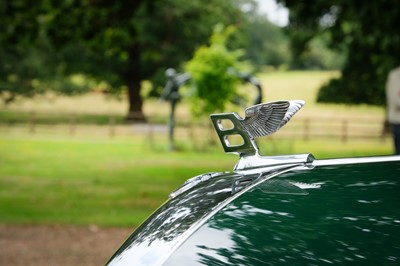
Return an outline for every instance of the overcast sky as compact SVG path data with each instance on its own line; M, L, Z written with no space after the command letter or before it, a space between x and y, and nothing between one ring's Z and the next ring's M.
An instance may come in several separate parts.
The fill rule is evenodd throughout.
M260 11L266 13L270 21L280 26L286 26L288 23L288 13L289 15L288 9L282 6L277 4L275 0L255 0L259 3Z

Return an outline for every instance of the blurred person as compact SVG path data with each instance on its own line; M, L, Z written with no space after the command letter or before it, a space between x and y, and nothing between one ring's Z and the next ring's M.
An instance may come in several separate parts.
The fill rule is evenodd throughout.
M390 71L387 79L386 86L387 108L387 119L391 126L394 140L395 154L400 155L400 65L398 67Z

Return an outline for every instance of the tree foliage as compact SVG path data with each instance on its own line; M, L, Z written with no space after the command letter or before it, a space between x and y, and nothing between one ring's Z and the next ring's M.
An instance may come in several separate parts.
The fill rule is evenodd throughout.
M244 48L244 57L259 66L270 65L277 67L288 64L291 57L287 39L278 27L270 23L265 16L257 12L255 0L211 0L206 3L200 0L185 1L181 0L122 0L116 1L94 0L69 0L65 1L47 0L40 0L33 2L22 0L0 1L0 23L5 27L0 33L0 96L10 102L18 95L30 96L50 90L66 94L72 94L85 91L95 84L101 82L106 92L116 93L127 92L129 103L128 117L140 120L144 119L142 111L141 84L142 80L151 80L153 85L152 95L157 95L165 82L164 71L168 68L182 69L182 63L192 58L194 50L207 42L214 26L219 23L225 25L235 25L238 30L225 45L231 49ZM86 83L77 83L73 77L77 74L84 74ZM320 59L325 58L317 53L312 64L324 66Z
M261 67L266 66L280 67L280 66L289 64L291 59L291 53L289 49L289 40L280 27L270 22L265 14L259 12L259 7L255 4L249 6L247 11L245 12L246 20L241 27L242 31L241 38L242 38L238 45L245 51L244 59L251 61L253 65Z
M314 69L340 69L343 63L343 58L342 54L329 48L327 44L328 39L326 34L322 34L312 39L307 48L300 55L293 57L289 39L282 28L270 22L267 15L261 12L257 2L247 1L242 8L245 18L240 26L240 33L236 36L238 40L233 44L228 45L235 48L239 47L245 50L244 59L251 61L253 65L261 69L265 66L271 66L275 68Z
M196 51L192 59L186 64L185 68L192 76L195 88L192 95L192 110L196 115L205 114L209 114L216 111L224 111L226 103L233 100L237 93L237 86L240 78L232 71L245 67L243 63L240 63L239 59L243 53L239 50L232 51L228 50L227 45L228 38L232 34L234 29L232 26L224 29L222 25L218 25L210 39L210 44L199 47Z
M45 40L40 29L40 20L36 17L40 12L40 6L30 2L19 0L10 2L4 1L0 1L0 24L3 25L0 35L0 95L6 103L13 101L17 95L31 96L46 91L46 86L41 81L47 77L53 77L55 65L49 56L52 52Z
M45 76L64 75L71 75L75 73L82 73L96 80L106 81L113 90L127 89L130 103L129 116L133 118L144 119L141 111L142 101L140 95L141 81L146 80L156 81L168 66L178 68L180 63L190 58L195 48L206 42L212 31L212 26L218 23L235 24L240 22L242 13L234 1L212 0L206 4L200 0L187 1L179 0L127 0L113 1L97 0L93 1L83 0L60 1L44 0L32 2L20 0L14 1L1 1L0 6L0 23L6 26L6 30L0 33L1 75L12 81L16 76L31 80L33 85L35 80L45 80L36 71L49 71ZM20 73L17 67L20 59L29 56L27 48L34 47L33 55L38 53L36 49L48 57L40 57L33 67L28 64L26 69ZM25 80L17 84L21 90L28 91ZM2 86L5 90L16 92L13 88ZM10 64L5 63L7 58L15 58ZM41 42L47 44L44 49L37 45ZM48 58L52 63L39 61Z
M346 53L347 57L340 78L333 80L321 89L318 96L318 101L327 102L385 104L384 88L387 75L390 70L400 64L400 33L399 29L400 21L400 0L375 0L366 2L341 0L331 1L324 0L312 1L278 0L290 9L290 13L288 30L293 45L294 57L299 58L314 37L322 34L328 37L330 46Z

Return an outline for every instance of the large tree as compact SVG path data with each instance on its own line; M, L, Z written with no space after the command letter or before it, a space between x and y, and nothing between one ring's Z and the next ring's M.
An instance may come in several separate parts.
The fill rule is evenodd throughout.
M0 35L0 55L2 59L0 70L7 84L16 77L19 82L14 89L3 85L0 92L12 93L26 84L30 84L32 95L44 86L35 86L37 79L41 80L54 74L67 75L82 73L91 78L108 82L113 90L127 87L129 102L128 119L144 120L140 92L142 80L159 80L167 67L179 67L180 63L191 57L195 48L207 41L216 23L235 24L240 23L242 13L236 1L214 0L206 2L199 0L186 1L180 0L121 0L117 1L95 0L75 0L67 1L45 0L32 2L20 0L14 1L1 1L0 6L0 22L7 27ZM24 71L18 71L20 59L32 54L39 54L40 61L34 60L44 68L28 66ZM11 64L4 66L4 59L12 57ZM39 69L47 70L40 76L36 73ZM42 62L44 58L50 62Z
M330 38L330 46L347 54L347 59L342 71L341 77L333 80L328 84L322 87L318 96L318 101L327 102L381 104L385 103L384 87L388 72L393 68L400 65L400 1L394 0L353 1L343 0L336 0L332 1L322 0L313 1L309 0L302 1L292 0L277 0L290 9L288 32L291 38L295 58L301 58L301 54L305 51L313 38L321 34Z

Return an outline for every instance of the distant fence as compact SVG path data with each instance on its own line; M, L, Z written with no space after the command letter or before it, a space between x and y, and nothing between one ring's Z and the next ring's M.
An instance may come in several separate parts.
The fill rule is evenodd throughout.
M304 117L295 119L290 123L290 127L284 127L280 132L281 137L292 137L301 138L306 141L311 139L320 138L332 138L341 140L343 142L356 139L366 139L385 140L388 136L383 130L384 119L382 119L363 117L345 117L341 118L323 117Z
M383 119L378 119L375 117L338 117L300 116L293 118L289 125L282 128L273 138L286 138L301 139L305 141L324 138L336 139L345 142L355 139L367 139L384 141L387 137L383 132ZM110 137L121 135L142 135L150 139L163 135L167 136L168 130L165 117L163 122L155 122L151 120L146 124L127 124L122 122L121 117L111 115L103 117L100 125L93 122L88 124L76 114L67 114L61 119L53 119L59 123L47 123L43 118L37 119L39 114L32 112L22 114L24 119L15 120L14 122L4 121L0 121L0 126L4 128L17 127L25 127L30 134L34 134L39 133L44 130L48 133L62 131L64 134L73 135L80 133L100 131ZM176 128L177 140L184 135L188 138L193 140L206 137L214 138L215 134L210 122L206 121L200 122L189 122L188 117L176 117Z

